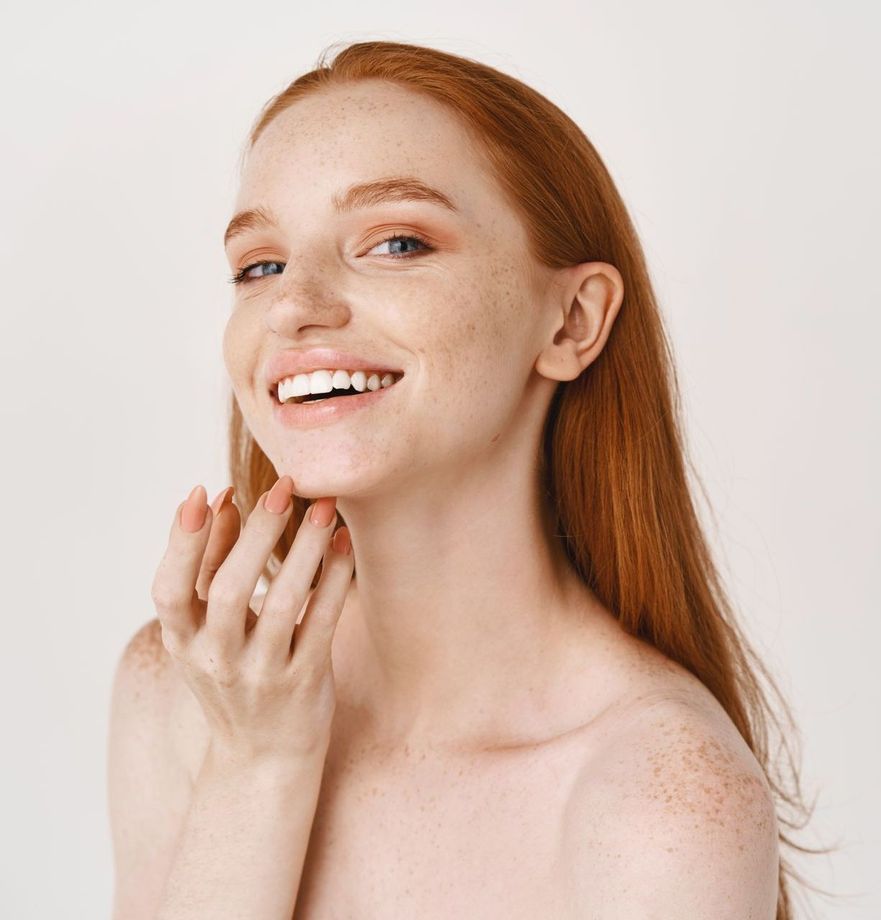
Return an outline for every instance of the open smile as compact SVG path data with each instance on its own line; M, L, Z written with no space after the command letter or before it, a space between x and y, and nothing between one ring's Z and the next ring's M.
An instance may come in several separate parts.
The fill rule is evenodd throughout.
M376 405L384 399L388 393L396 388L404 375L400 375L386 386L362 392L349 388L288 398L283 404L278 397L278 387L270 388L269 393L273 406L273 414L282 425L294 427L311 427L331 423L349 415L358 410Z

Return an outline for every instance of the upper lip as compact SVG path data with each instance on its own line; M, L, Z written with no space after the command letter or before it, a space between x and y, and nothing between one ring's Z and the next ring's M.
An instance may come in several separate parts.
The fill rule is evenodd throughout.
M298 374L324 369L338 369L372 371L379 373L389 372L403 375L403 372L380 359L368 359L349 353L330 348L313 348L306 350L289 349L275 353L266 364L265 379L271 389L279 380Z

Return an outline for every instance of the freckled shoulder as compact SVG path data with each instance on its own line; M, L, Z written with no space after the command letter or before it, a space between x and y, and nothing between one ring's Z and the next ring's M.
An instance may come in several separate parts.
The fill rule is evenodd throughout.
M138 629L128 642L123 653L129 667L141 674L146 674L156 678L167 678L168 670L173 664L168 653L163 644L161 623L158 618L153 618Z
M623 724L602 751L585 764L572 795L563 836L563 853L577 907L587 914L612 919L637 916L713 917L717 920L775 917L778 876L778 830L774 799L760 766L721 706L709 707L704 698L676 694L647 703Z

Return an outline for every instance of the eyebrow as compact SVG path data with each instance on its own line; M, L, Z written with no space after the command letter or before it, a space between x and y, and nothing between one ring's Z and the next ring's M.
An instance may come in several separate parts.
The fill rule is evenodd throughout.
M340 214L390 201L422 201L437 204L457 214L459 210L447 194L414 177L399 176L353 184L341 194L335 194L332 198L334 210ZM236 213L230 221L224 234L224 248L235 237L251 229L263 229L278 225L278 221L271 209L260 206Z

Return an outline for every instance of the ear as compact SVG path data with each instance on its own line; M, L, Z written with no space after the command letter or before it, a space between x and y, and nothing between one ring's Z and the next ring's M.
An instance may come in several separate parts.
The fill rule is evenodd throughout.
M560 270L551 286L552 300L549 310L549 341L538 356L535 365L536 370L544 376L554 380L573 380L601 353L623 300L624 286L621 274L613 265L603 262L586 262Z

